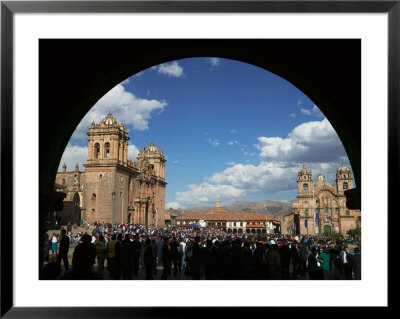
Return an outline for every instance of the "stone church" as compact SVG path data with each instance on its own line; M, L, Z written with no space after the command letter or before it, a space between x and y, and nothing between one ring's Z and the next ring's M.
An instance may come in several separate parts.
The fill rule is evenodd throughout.
M307 169L305 164L299 171L297 176L298 192L297 198L293 203L293 213L282 218L282 232L287 234L292 233L304 235L330 234L336 232L346 235L348 230L361 227L361 214L360 210L351 210L346 208L346 198L344 192L349 189L353 188L353 179L352 172L343 164L337 169L335 183L331 184L324 180L324 176L320 173L314 183L311 170Z
M66 193L63 212L58 212L63 223L72 218L71 222L78 221L81 217L92 223L96 221L121 223L122 222L146 225L150 227L164 227L166 181L165 183L165 166L166 160L163 152L152 143L146 148L140 150L136 161L128 160L128 142L129 138L126 127L119 123L110 113L97 124L93 121L88 132L88 157L84 172L79 171L78 164L73 171L68 172L65 163L61 171L56 174L56 189ZM74 200L75 206L78 200L81 209L78 217L76 208L73 213L65 211L65 203Z

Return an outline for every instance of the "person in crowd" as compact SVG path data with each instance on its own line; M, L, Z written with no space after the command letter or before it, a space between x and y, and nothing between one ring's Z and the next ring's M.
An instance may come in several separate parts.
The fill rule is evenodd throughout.
M354 254L351 259L352 273L353 271L354 279L357 280L361 280L361 257L360 248L358 247L357 246L354 250Z
M121 271L122 279L126 279L131 280L132 278L133 265L134 253L134 246L129 237L129 234L125 234L123 241L122 239L121 254Z
M162 280L167 280L168 276L170 275L171 269L171 264L172 260L171 251L170 239L167 235L164 239L164 244L162 248L162 255L163 267L163 271L161 277Z
M49 238L49 236L46 232L45 236L44 245L44 249L43 254L44 252L43 258L45 262L48 262L49 260L49 252L51 248L51 242Z
M176 276L179 270L180 273L180 270L178 266L178 257L179 259L178 252L178 248L179 244L175 236L174 236L170 242L171 249L171 253L172 263L174 267L174 270L173 275Z
M308 265L307 270L310 280L322 280L324 279L323 270L319 261L318 251L316 246L312 246L311 251L311 253L308 258Z
M57 256L57 263L61 265L61 260L63 261L64 265L65 271L68 271L69 269L68 255L69 247L69 239L67 235L66 234L66 230L62 228L61 232L60 247L59 252Z
M138 276L138 274L140 266L140 259L142 248L142 244L141 244L139 235L136 234L134 239L132 243L133 247L133 274L134 276Z
M52 252L52 255L57 255L58 247L58 240L56 234L57 233L53 233L52 237L51 238L52 247L51 245Z
M150 245L152 250L153 266L153 273L155 277L157 274L157 264L158 248L156 240L157 239L153 237L151 240L151 244Z
M107 270L110 278L114 278L115 252L116 238L116 234L112 234L111 238L112 239L108 241L107 246Z
M267 273L271 276L267 279L277 280L281 280L282 278L282 270L281 263L282 259L280 253L279 255L279 250L278 246L273 239L269 242L270 247L270 251L266 258L266 263Z
M329 276L330 266L330 257L329 253L328 248L326 248L322 250L318 257L321 267L323 271L323 276L325 280L327 280Z
M105 259L107 255L107 244L104 239L103 235L99 235L99 236L98 240L94 243L95 249L96 247L97 265L97 272L100 274L102 274L104 270L104 265Z
M96 249L91 242L91 236L87 234L83 235L80 243L75 249L73 253L72 268L69 272L65 272L59 279L64 280L98 280L103 278L101 276L93 272L93 266L95 262L96 254Z
M344 267L344 273L346 277L347 280L351 280L352 278L352 272L351 257L352 257L349 253L348 245L344 244L341 251L340 252L340 257L342 260Z
M144 253L144 257L145 277L146 280L152 280L153 278L153 261L154 263L153 254L153 250L151 246L151 240L148 236L145 241L146 243L145 251Z
M114 263L113 267L114 269L114 273L113 277L115 280L119 280L121 279L122 265L122 258L123 260L122 253L122 234L120 233L119 232L116 236L116 241L114 249L115 255Z
M200 270L201 263L200 238L199 236L196 236L194 240L194 244L192 248L193 252L192 260L191 264L192 272L192 279L197 280L199 280L201 275Z

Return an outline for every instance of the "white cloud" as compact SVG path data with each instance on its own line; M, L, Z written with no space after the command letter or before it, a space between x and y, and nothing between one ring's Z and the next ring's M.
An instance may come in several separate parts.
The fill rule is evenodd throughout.
M170 202L166 203L165 209L167 210L171 208L174 209L178 209L180 208L180 204L177 202Z
M230 129L230 133L236 133L236 129L232 129L231 131Z
M227 203L233 199L238 199L244 195L243 191L234 187L230 185L215 185L205 182L199 185L190 185L188 186L190 190L185 192L176 192L176 200L181 203L186 203L191 205L198 204L209 204L214 203L217 201L223 201Z
M210 205L217 201L223 201L228 204L247 195L262 194L266 198L274 194L296 192L297 188L297 174L304 163L312 171L314 178L320 173L324 175L329 183L334 182L336 171L342 162L349 167L349 163L342 144L329 122L325 119L320 121L304 123L296 127L289 133L287 138L275 137L258 137L259 144L254 144L259 151L260 159L259 164L245 164L228 162L229 167L220 172L215 172L201 184L188 186L189 190L176 193L176 201L184 205L205 204ZM257 155L253 151L250 156Z
M347 155L341 142L329 121L325 118L324 120L304 123L294 128L287 138L275 137L258 137L259 144L255 144L256 148L260 150L260 156L263 161L277 161L314 163L335 161L339 158Z
M220 59L218 58L210 58L209 61L213 67L215 67L219 65L220 63Z
M209 137L208 141L211 145L215 146L215 147L220 145L219 141L217 140L213 140L210 138Z
M170 77L182 77L184 74L184 69L179 65L177 61L174 61L174 62L167 64L162 64L156 67L157 72L161 74L164 74Z
M294 118L295 116L296 118L296 114L294 113L290 113L290 115L289 113L290 117Z
M75 138L87 139L87 133L91 123L93 120L97 123L101 121L108 112L112 112L117 121L126 125L132 125L134 130L146 130L150 127L148 125L153 113L160 114L167 105L166 101L151 100L139 98L127 91L125 89L121 84L118 84L98 101L90 110L81 121L73 133L72 137Z
M61 171L64 164L65 163L67 167L67 171L72 171L74 170L77 163L78 163L80 171L84 171L83 163L84 164L87 162L88 150L87 146L83 147L78 145L71 145L69 142L65 149L59 165L58 171Z
M132 144L133 145L128 145L128 159L133 160L131 161L136 161L137 159L137 155L138 157L139 150L136 146Z
M227 143L227 144L231 146L235 144L239 144L240 143L236 140L232 141L231 141Z

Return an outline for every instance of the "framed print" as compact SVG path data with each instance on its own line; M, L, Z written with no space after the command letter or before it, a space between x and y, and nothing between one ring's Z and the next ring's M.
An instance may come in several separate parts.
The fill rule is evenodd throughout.
M245 307L288 307L296 311L303 307L355 306L360 307L374 306L389 310L388 279L389 211L393 204L393 191L398 175L398 132L397 125L399 98L399 35L400 5L398 1L278 1L35 1L2 1L1 6L1 235L1 315L7 317L54 317L62 313L78 317L120 317L187 316L178 307L213 307L214 314L223 315L228 307L237 307L237 311L244 314L250 310ZM130 77L160 65L184 59L206 57L238 61L266 70L283 78L309 97L328 118L346 150L353 173L356 187L345 195L347 208L363 211L363 280L350 282L262 281L173 281L72 281L43 281L43 246L46 221L51 213L62 206L63 196L53 188L61 158L71 136L85 114L113 87ZM134 217L134 204L122 201L116 209L122 211L121 223ZM117 181L121 188L113 196L120 198L131 189L129 177L120 175ZM90 144L92 158L114 156L107 141L104 150ZM146 100L160 110L167 102L154 97ZM142 207L146 225L153 220L145 201ZM336 301L337 293L344 290L352 291L352 297ZM219 124L226 118L222 115L210 115L207 120ZM385 259L376 261L375 250L385 250ZM107 177L99 173L97 164L93 162L92 168L98 178ZM100 200L93 190L86 201ZM96 214L98 207L92 206L85 214ZM202 137L211 144L218 145L217 139ZM119 145L119 152L126 155L129 148ZM244 74L232 73L240 83ZM310 298L305 298L316 291L325 291ZM200 98L201 94L194 89L191 94ZM149 117L144 116L140 125L145 125ZM372 301L371 293L381 291ZM308 184L301 187L304 192L309 191ZM182 72L175 63L176 70L167 72ZM132 205L130 216L127 205ZM379 213L379 226L375 223ZM109 116L109 125L114 119Z

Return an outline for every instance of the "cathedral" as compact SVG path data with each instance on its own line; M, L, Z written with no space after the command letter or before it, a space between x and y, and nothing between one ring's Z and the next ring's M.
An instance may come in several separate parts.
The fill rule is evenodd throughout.
M82 217L92 224L94 221L141 224L150 227L164 227L166 181L165 183L165 165L166 161L163 151L160 151L153 142L146 148L140 150L136 161L128 160L128 142L129 138L126 127L119 123L110 113L97 124L93 121L88 132L88 157L84 172L79 171L78 164L73 171L68 172L65 163L61 171L56 174L56 189L66 193L63 212L57 212L64 225L67 221L78 222Z
M293 203L293 212L283 218L282 232L289 234L293 233L297 234L306 235L330 234L334 232L340 233L346 235L348 230L361 227L361 214L360 210L351 210L346 208L346 197L344 193L347 189L353 188L353 177L349 168L342 164L340 168L336 170L336 178L335 183L331 184L324 180L324 176L320 173L314 183L311 171L304 165L299 171L297 177L298 193L297 198Z

